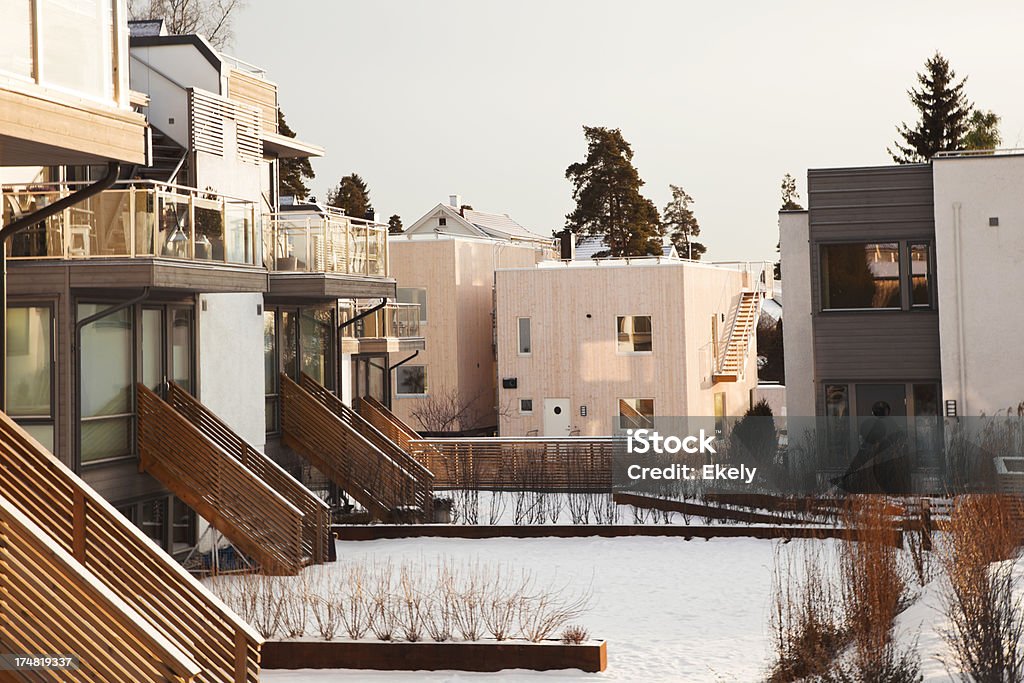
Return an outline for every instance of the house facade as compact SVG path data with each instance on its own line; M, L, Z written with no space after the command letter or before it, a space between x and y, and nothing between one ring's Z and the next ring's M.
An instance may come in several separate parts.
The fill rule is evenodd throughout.
M584 436L611 435L617 424L647 424L655 416L741 416L749 407L757 379L755 325L764 289L764 265L695 263L669 258L647 258L544 262L532 267L499 270L496 274L497 334L500 430L501 436Z

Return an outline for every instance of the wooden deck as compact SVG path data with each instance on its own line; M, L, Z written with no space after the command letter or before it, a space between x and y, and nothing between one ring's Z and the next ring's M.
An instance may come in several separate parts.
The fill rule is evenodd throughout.
M157 680L258 683L261 638L140 531L4 414L0 413L0 495L4 499L2 513L4 543L0 543L0 611L0 641L11 648L22 641L34 651L61 654L67 634L54 620L73 620L81 629L75 652L83 658L83 666L114 667L111 676L101 672L77 678L73 672L60 672L60 680ZM109 651L87 660L91 645ZM105 639L110 632L102 629L117 629L121 636ZM150 662L134 669L136 657ZM64 600L58 608L47 605ZM188 659L199 668L196 674Z

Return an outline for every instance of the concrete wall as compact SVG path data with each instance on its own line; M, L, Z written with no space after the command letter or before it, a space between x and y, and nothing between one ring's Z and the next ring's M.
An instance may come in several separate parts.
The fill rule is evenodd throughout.
M785 353L786 399L786 415L802 417L815 415L814 379L813 374L812 307L808 215L806 211L779 213L780 241L780 258L784 286L782 297L784 315L783 338Z
M206 310L199 309L199 349L200 400L245 439L258 448L262 448L265 443L263 316L256 313L263 300L261 294L235 293L231 294L204 294L199 298L205 302Z
M584 435L611 434L620 398L654 398L656 416L714 415L714 393L725 392L727 413L743 414L749 406L750 389L756 385L756 344L750 344L745 382L712 383L711 316L726 316L720 327L724 341L743 286L743 274L734 270L677 262L673 263L582 265L505 270L497 272L498 378L516 378L517 389L500 389L500 405L510 407L500 417L500 434L510 436L544 432L544 398L570 398L571 426ZM618 315L651 315L653 352L646 354L618 354L615 323ZM531 318L532 350L528 357L518 354L518 320L521 316ZM533 399L532 415L520 414L520 399Z
M937 276L943 400L957 400L959 415L989 414L1017 406L1024 398L1024 384L1018 370L1024 366L1024 318L1015 299L1024 262L1024 203L1020 189L1024 174L1024 156L992 156L976 158L937 159L933 161ZM990 218L998 218L998 226L990 226Z

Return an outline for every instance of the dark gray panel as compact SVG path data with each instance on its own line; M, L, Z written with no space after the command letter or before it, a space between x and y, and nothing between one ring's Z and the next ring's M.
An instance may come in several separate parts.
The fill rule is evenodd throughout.
M116 505L142 497L170 493L161 484L148 474L138 472L136 459L122 462L83 468L81 475L83 479L108 501Z
M813 339L816 380L848 380L852 381L885 380L904 381L933 380L939 377L940 359L938 323L938 314L933 311L915 311L911 312L874 312L822 314L815 318Z

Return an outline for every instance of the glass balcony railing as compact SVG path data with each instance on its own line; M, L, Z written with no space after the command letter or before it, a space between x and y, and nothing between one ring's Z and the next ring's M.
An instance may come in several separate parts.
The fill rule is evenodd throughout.
M13 236L7 243L7 256L12 259L68 259L114 257L119 258L154 257L255 266L262 265L261 215L254 202L178 186L150 181L134 181L118 185L60 212ZM85 182L2 187L4 224L37 211L83 187Z
M386 277L388 272L387 257L387 226L347 216L339 212L309 212L280 213L270 216L265 237L271 241L267 246L267 253L272 256L270 266L272 270L347 274L371 277Z
M343 328L343 336L356 339L405 338L416 338L422 336L420 328L420 316L421 308L419 304L388 303L385 306ZM343 322L349 320L374 307L375 304L350 303L341 305L341 318Z

